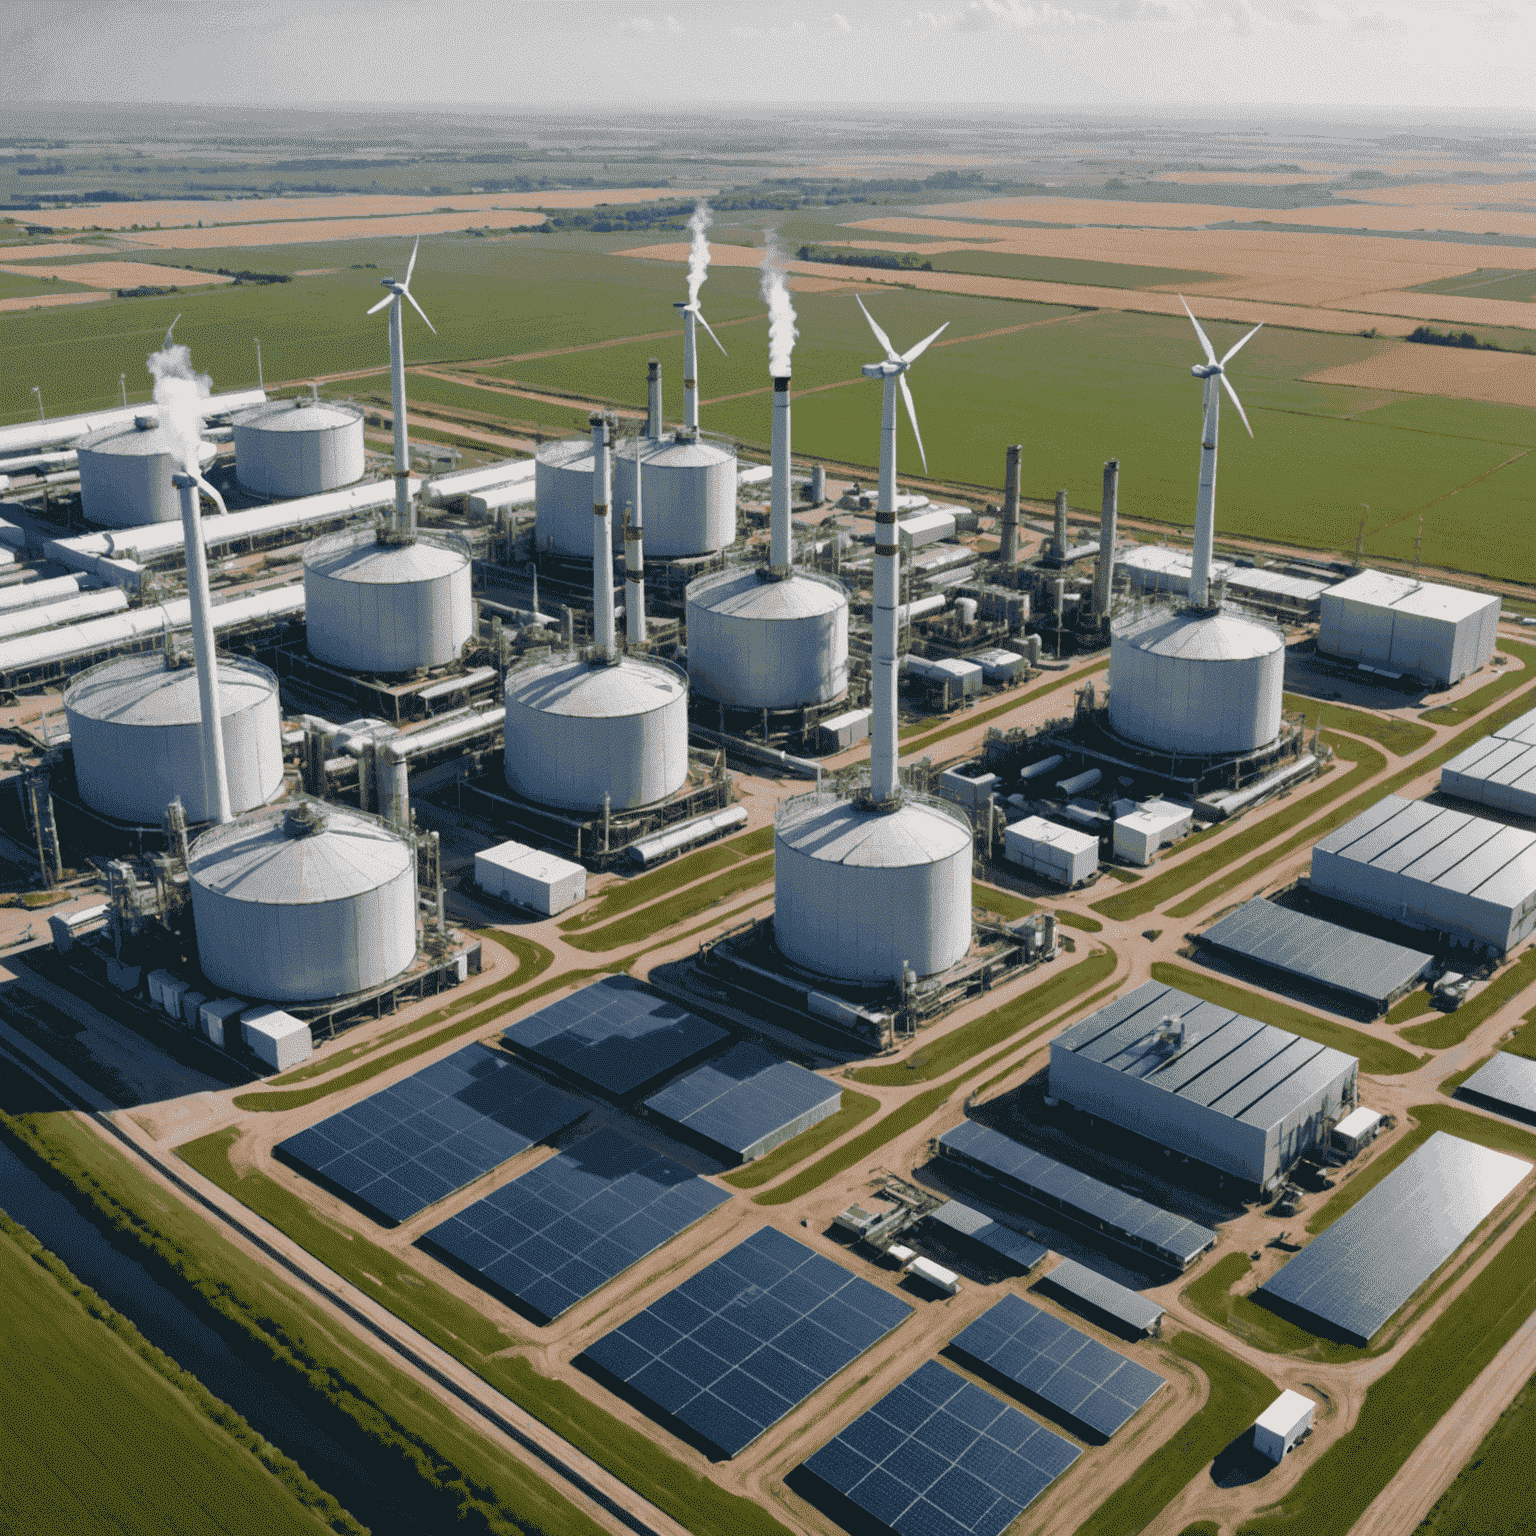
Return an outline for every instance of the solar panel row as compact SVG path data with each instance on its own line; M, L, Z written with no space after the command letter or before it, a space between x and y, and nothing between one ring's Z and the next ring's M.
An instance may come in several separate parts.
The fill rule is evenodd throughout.
M1536 1122L1536 1061L1501 1050L1459 1086L1458 1096L1512 1117Z
M425 1247L468 1271L488 1287L550 1321L730 1198L728 1194L663 1156L609 1129L592 1134L429 1231L421 1240Z
M952 1347L968 1359L1013 1382L1108 1439L1166 1384L1163 1378L1017 1296L1008 1294L953 1340Z
M1070 1300L1080 1302L1142 1333L1155 1329L1166 1311L1139 1292L1116 1282L1088 1267L1069 1259L1063 1259L1045 1278L1044 1283L1061 1292Z
M315 1178L348 1195L386 1221L399 1223L580 1118L587 1111L581 1101L548 1085L499 1052L478 1043L465 1048L278 1144L278 1152Z
M950 1238L957 1237L982 1247L992 1258L999 1258L1027 1272L1050 1252L1047 1247L997 1222L959 1201L951 1200L929 1213L927 1220Z
M1074 1445L936 1361L929 1361L805 1462L805 1469L898 1536L998 1536L1082 1454Z
M914 1310L908 1303L770 1227L762 1229L640 1313L590 1346L583 1357L657 1410L676 1419L723 1456L733 1457L901 1322Z

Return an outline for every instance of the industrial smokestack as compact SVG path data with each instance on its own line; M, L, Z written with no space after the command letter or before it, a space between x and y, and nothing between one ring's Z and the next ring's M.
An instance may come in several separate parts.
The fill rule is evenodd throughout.
M873 584L871 709L871 800L878 805L899 797L897 697L897 609L899 598L899 550L896 506L896 391L888 385L883 391L882 436Z
M696 311L685 304L679 303L674 305L682 316L684 327L684 428L691 436L696 436L699 428L698 410L696 327Z
M792 558L791 515L791 431L790 376L773 377L771 437L771 459L772 465L770 539L770 570L780 578L789 574Z
M637 432L634 449L635 497L625 529L626 630L629 643L633 645L643 644L646 637L643 537L643 497L640 436Z
M646 435L653 439L659 439L662 432L662 389L660 365L658 358L651 358L648 362L648 416L646 430Z
M1095 615L1102 619L1109 614L1117 536L1118 460L1112 459L1104 463L1102 492L1100 542L1093 597Z
M600 658L611 661L616 658L611 515L611 473L609 420L604 414L594 413L588 418L592 429L594 514L593 533L593 625L595 646Z
M1055 558L1060 561L1065 561L1068 549L1067 490L1061 489L1056 493L1054 515L1053 552Z
M218 676L205 548L200 523L197 480L189 473L175 473L172 480L180 495L191 624L198 680L205 783L208 804L214 808L219 825L232 820L222 733Z
M1018 528L1020 504L1020 484L1022 444L1007 447L1004 505L1002 509L1001 540L999 554L1003 565L1012 566L1018 562Z

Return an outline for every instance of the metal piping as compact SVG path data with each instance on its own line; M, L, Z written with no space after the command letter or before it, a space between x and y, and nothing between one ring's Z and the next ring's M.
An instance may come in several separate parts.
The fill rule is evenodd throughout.
M1103 470L1101 513L1101 527L1093 596L1095 615L1103 619L1109 613L1117 538L1117 512L1119 463L1115 458L1105 462Z
M899 374L893 371L884 375L879 482L873 585L871 708L871 768L870 799L877 805L897 802L900 794L897 747L897 610L899 594L899 552L896 505L897 414L896 403Z
M699 429L696 330L696 311L685 303L679 302L673 305L683 317L684 330L684 428L691 436L696 436Z
M0 455L22 454L57 444L71 443L91 433L110 427L129 427L137 416L146 415L158 424L160 408L153 404L143 404L101 412L56 418L0 428ZM210 396L198 401L195 408L203 420L263 403L268 399L263 388Z
M1192 608L1204 610L1210 607L1210 571L1213 551L1220 378L1218 374L1209 374L1204 379L1202 448L1190 586L1190 599Z
M224 825L232 820L225 758L216 656L205 548L201 537L198 483L187 473L177 473L171 478L179 493L187 563L187 582L193 642L197 668L207 803L214 808L217 824Z
M661 373L659 359L651 358L648 362L648 414L646 434L653 439L659 439L662 433L663 422Z
M643 519L643 490L640 435L637 430L634 442L635 493L631 514L625 521L625 611L627 640L632 645L643 645L646 637Z
M595 647L602 659L612 661L616 656L611 515L611 491L610 426L608 416L595 412L588 418L592 429L594 518L593 523L593 626Z
M999 557L1003 565L1012 566L1018 562L1018 535L1022 444L1008 446L1006 453L1005 495L1002 511Z
M775 577L788 577L792 563L791 496L791 418L790 375L772 378L771 462L770 569Z

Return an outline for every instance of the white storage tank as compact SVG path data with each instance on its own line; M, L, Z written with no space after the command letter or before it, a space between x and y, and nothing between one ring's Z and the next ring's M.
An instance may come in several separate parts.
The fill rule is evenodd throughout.
M1109 713L1111 729L1128 740L1175 755L1218 755L1251 751L1276 741L1281 725L1285 641L1282 632L1266 624L1222 611L1206 614L1160 611L1118 626L1112 632Z
M535 538L537 552L591 561L592 552L593 486L594 468L591 438L575 438L553 441L539 446L535 453ZM616 543L622 536L622 518L613 518ZM643 509L645 521L649 525L649 506ZM652 553L647 525L647 554Z
M781 952L792 963L815 974L851 982L896 982L904 964L921 977L944 971L966 955L971 941L972 831L963 811L908 793L896 811L880 811L832 793L816 792L783 802L777 817L775 841L775 936Z
M82 512L88 522L110 527L137 527L152 523L176 521L180 519L180 499L170 477L182 467L168 435L151 415L140 415L130 427L108 427L82 439L77 446ZM199 464L207 465L217 453L213 443L199 442Z
M679 670L654 658L627 658L610 664L569 655L525 664L508 673L505 685L505 776L509 787L522 797L546 805L593 814L602 812L606 793L612 811L633 809L665 799L684 785L688 771L687 687Z
M303 559L308 650L320 662L356 673L396 674L446 665L459 659L463 644L473 635L474 615L470 557L461 542L452 536L419 532L404 542L390 529L350 531L314 541L306 547Z
M690 583L686 592L688 663L691 687L708 698L732 708L787 709L832 702L847 692L848 595L840 583L816 573L800 572L776 580L764 566L714 572ZM647 550L651 549L649 502L645 511Z
M107 661L77 676L65 691L63 703L70 731L77 787L87 806L119 821L160 826L168 803L179 795L190 823L209 821L216 815L207 793L202 753L201 716L197 671L189 662L168 668L162 655L141 655ZM268 669L248 660L225 657L218 660L221 723L231 812L238 815L263 805L276 795L284 782L278 681Z
M365 469L363 413L357 406L302 396L289 400L272 400L238 413L232 418L236 474L239 485L251 493L274 498L296 498L335 490L361 479Z
M277 1001L306 1001L343 997L389 982L411 965L416 953L416 867L411 846L383 823L358 813L305 803L286 808L272 807L206 832L194 842L189 858L190 888L200 967L214 985L249 997Z
M737 518L737 454L729 440L706 433L640 439L643 526L646 558L667 559L718 552L735 543ZM635 495L634 438L616 446L614 464L615 533L621 533L624 509L633 506ZM590 556L591 530L587 530L587 552Z

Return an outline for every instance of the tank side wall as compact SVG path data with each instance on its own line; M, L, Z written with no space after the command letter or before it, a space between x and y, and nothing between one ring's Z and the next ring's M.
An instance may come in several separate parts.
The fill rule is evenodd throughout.
M539 551L590 560L592 547L593 479L591 468L581 471L535 461L535 528L536 546ZM650 508L648 503L645 509L646 524L650 522ZM646 492L648 496L650 481L646 480ZM651 541L647 525L647 545Z
M845 603L829 613L784 620L739 618L717 612L701 601L688 601L688 662L691 681L703 695L734 708L788 708L829 702L847 690L847 607Z

